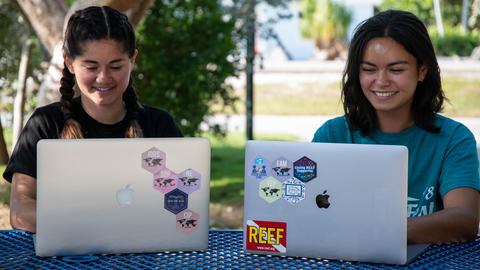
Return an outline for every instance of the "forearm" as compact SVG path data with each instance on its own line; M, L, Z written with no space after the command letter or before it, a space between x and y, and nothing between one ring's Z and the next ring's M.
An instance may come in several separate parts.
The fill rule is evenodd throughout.
M462 242L474 240L477 234L479 225L478 216L472 214L468 211L459 207L455 207L453 208L445 209L426 216L408 218L407 233L408 242L423 243L432 243L436 244L458 242Z
M14 173L11 189L10 210L10 220L11 226L15 229L19 229L34 232L36 231L36 179L27 175Z
M11 207L10 212L10 222L13 229L19 229L35 233L36 229L36 200L28 198L24 198L21 204L17 203L16 207Z

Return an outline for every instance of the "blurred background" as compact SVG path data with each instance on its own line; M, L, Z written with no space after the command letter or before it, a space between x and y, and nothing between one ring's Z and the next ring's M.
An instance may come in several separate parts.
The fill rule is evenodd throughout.
M244 145L247 139L269 140L310 141L316 129L328 119L343 113L340 97L340 84L349 42L357 25L377 12L388 9L400 9L413 12L425 23L431 36L440 64L443 87L448 100L442 113L461 122L472 130L478 142L480 138L480 39L479 26L480 0L197 0L104 0L46 0L42 1L20 0L0 0L0 165L0 174L4 171L9 156L26 121L35 108L59 100L58 88L63 62L61 49L64 25L73 11L90 5L109 5L126 13L136 28L138 55L134 72L134 86L142 103L162 108L173 115L186 136L205 136L212 140L211 197L211 225L216 228L241 228L243 214L243 183ZM0 229L9 229L8 211L10 184L2 179L0 183Z

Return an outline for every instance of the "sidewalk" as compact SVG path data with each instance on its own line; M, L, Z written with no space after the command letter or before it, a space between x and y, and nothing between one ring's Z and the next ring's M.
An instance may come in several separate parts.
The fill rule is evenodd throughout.
M298 141L302 141L306 142L311 141L316 130L326 121L336 116L288 115L281 116L275 115L255 115L253 121L253 133L278 133L291 134L298 137ZM224 115L216 115L213 119L214 122L226 127L228 131L232 131L245 132L246 128L246 115L234 115L227 117ZM464 124L466 126L472 131L478 144L480 144L480 118L473 118L459 117L453 119Z

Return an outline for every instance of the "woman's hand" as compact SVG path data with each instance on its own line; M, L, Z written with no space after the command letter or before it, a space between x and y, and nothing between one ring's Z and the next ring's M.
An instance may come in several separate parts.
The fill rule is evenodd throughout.
M479 227L479 205L480 201L479 192L472 188L463 187L454 189L445 194L443 201L444 209L434 213L424 216L408 218L407 237L409 242L422 243L432 243L437 244L457 242L462 242L475 240Z

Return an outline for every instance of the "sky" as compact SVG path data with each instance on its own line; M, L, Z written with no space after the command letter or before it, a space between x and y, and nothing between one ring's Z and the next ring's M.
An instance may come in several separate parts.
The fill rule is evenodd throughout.
M315 49L314 44L312 40L303 38L300 33L297 1L292 1L288 7L292 15L292 18L278 21L273 27L279 38L293 60L308 60L313 56ZM373 6L380 4L382 0L333 0L336 2L345 4L352 11L352 21L347 32L347 41L351 37L356 26L362 21L373 15ZM273 51L278 46L278 42L274 40L267 40L257 37L257 47L263 55L267 55ZM257 7L257 19L261 22L268 20L268 18L274 16L275 10L267 5L261 4Z

